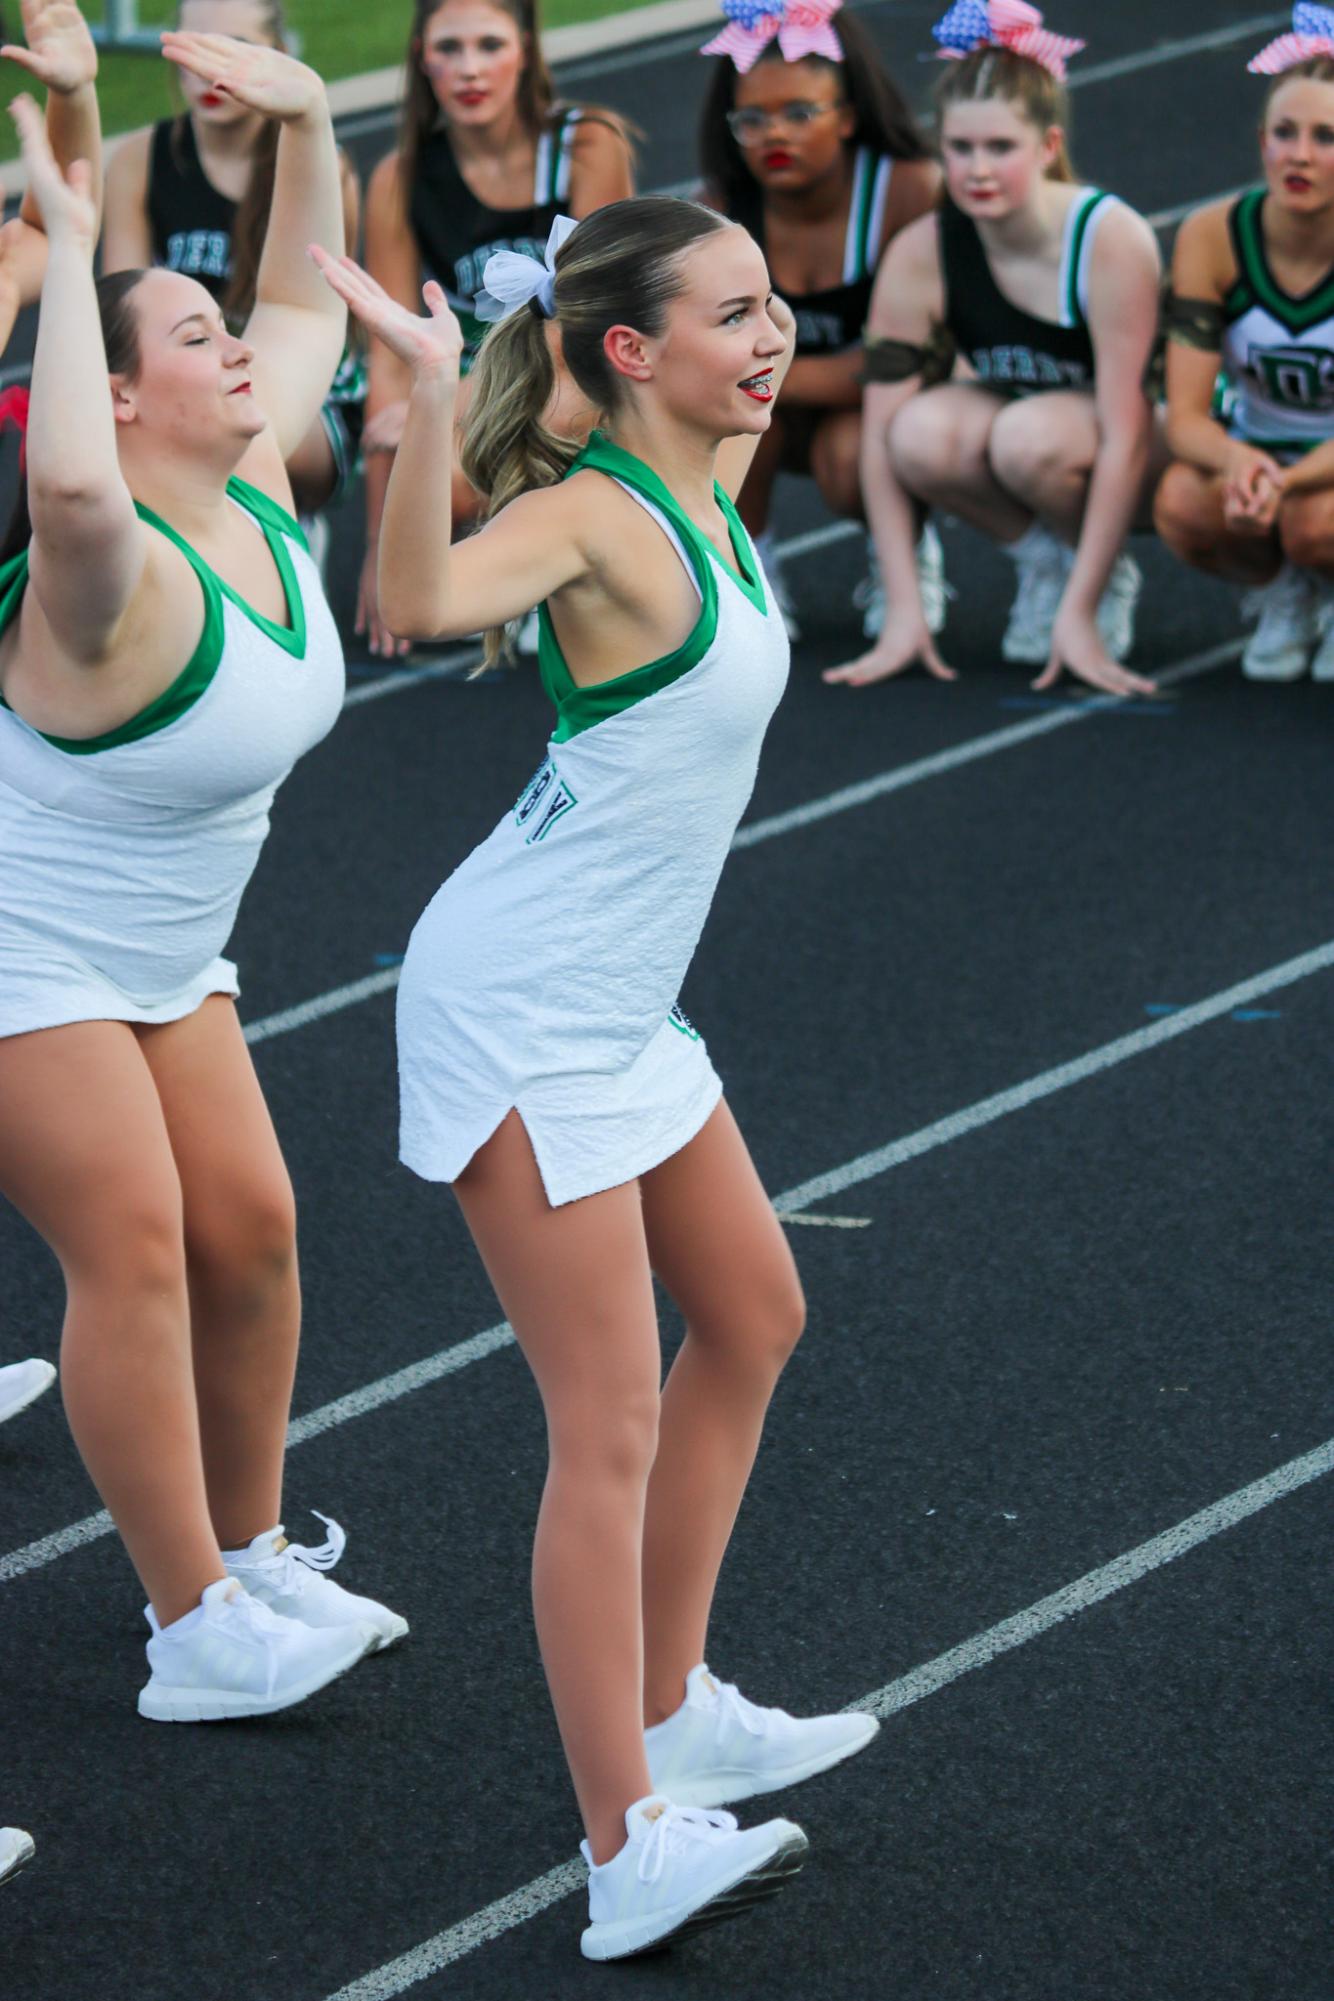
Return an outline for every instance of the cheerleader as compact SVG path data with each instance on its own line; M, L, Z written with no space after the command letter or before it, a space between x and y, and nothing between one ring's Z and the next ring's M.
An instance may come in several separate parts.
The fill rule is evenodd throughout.
M130 134L118 144L108 166L102 268L106 272L160 265L195 278L219 300L230 326L244 327L254 306L256 281L273 189L278 127L189 72L181 74L186 113ZM352 348L343 357L317 418L288 461L288 473L301 515L312 516L344 495L357 461L366 389L363 356ZM228 34L259 46L286 49L288 32L281 0L179 0L177 25L191 32ZM361 189L351 163L340 153L344 243L350 251L357 245Z
M407 57L407 86L399 146L374 169L367 190L366 259L370 272L397 301L415 312L426 278L440 282L464 330L463 372L471 368L484 328L472 310L488 257L501 247L540 255L555 217L562 210L578 218L633 191L632 160L625 126L609 111L558 100L541 45L534 0L415 0ZM367 549L360 586L356 631L365 632L373 655L402 652L379 615L375 592L378 536L391 458L400 434L411 379L390 351L382 346L371 357L366 444ZM465 524L477 512L477 497L460 474L454 487L454 520ZM584 436L593 418L575 399L564 428Z
M61 176L30 99L14 104L28 177L49 244L30 394L26 511L0 578L0 1185L61 1262L68 1297L60 1373L71 1430L149 1596L149 1675L139 1713L164 1722L266 1714L300 1700L407 1630L403 1619L322 1575L343 1546L339 1529L316 1551L287 1543L277 1518L300 1310L290 1185L235 1013L236 969L220 956L266 832L272 796L294 760L332 727L344 688L339 638L291 510L284 458L309 428L337 364L346 318L303 255L312 234L338 240L342 204L331 120L319 77L284 54L219 37L166 33L165 55L280 128L270 223L246 336L231 335L212 296L191 277L159 269L93 280L97 212L82 163Z
M622 1958L735 1912L801 1866L807 1839L785 1818L742 1830L719 1806L787 1786L862 1748L877 1728L865 1715L798 1720L752 1704L705 1666L709 1605L777 1377L801 1330L804 1306L794 1264L699 1035L676 1005L789 666L786 630L734 502L790 355L791 316L772 296L763 258L749 235L702 205L648 197L555 228L544 261L493 256L484 280L505 316L480 349L465 433L465 468L491 513L483 531L450 547L452 452L462 335L439 286L427 285L428 318L412 316L352 266L321 259L333 284L412 373L412 401L385 507L379 590L393 630L435 638L500 626L540 604L540 669L557 718L545 759L512 811L442 887L411 935L398 1002L402 1158L419 1174L452 1187L544 1400L551 1457L534 1553L534 1606L542 1655L585 1828L591 1911L581 1950L592 1959ZM542 425L555 381L547 330L554 323L573 382L608 421L581 452ZM653 1275L681 1305L689 1331L662 1390Z
M1334 151L1334 8L1299 3L1291 31L1271 42L1248 65L1270 79L1259 130L1264 183L1235 200L1209 203L1186 217L1177 240L1168 317L1168 440L1175 457L1159 489L1154 512L1160 535L1180 558L1197 568L1253 587L1260 618L1242 653L1243 672L1254 680L1289 681L1311 669L1314 679L1334 682Z
M782 398L749 472L739 507L784 610L791 638L798 636L767 527L773 483L779 470L812 476L831 513L863 520L859 466L863 385L862 337L876 270L890 240L933 205L940 180L904 99L862 24L835 0L797 7L789 20L780 4L756 7L756 0L727 0L728 25L702 52L718 55L700 123L700 158L706 200L748 229L763 251L776 287L795 313L797 346ZM942 556L935 530L927 526L918 549L919 585L930 629L938 632L946 616ZM860 591L866 637L877 637L885 619L883 595L874 568Z
M935 646L918 594L913 559L916 502L955 514L997 541L1016 566L1016 593L1001 646L1003 658L1044 669L1034 686L1045 689L1067 668L1081 680L1113 693L1152 692L1152 683L1120 666L1130 650L1141 573L1122 545L1132 526L1149 524L1151 497L1162 460L1144 380L1158 324L1158 253L1148 224L1116 198L1076 182L1066 150L1065 60L1084 44L1051 32L1025 0L958 0L933 31L948 65L937 88L946 191L939 212L905 229L887 254L873 296L867 343L867 390L862 467L865 501L885 575L890 612L874 648L824 678L860 686L901 672L918 658L938 678L954 678Z

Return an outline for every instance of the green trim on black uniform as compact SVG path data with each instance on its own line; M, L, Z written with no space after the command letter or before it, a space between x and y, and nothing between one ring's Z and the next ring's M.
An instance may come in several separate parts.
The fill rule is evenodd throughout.
M642 492L664 515L681 539L701 591L700 617L680 647L655 661L587 688L576 685L558 643L545 602L539 609L539 668L543 685L559 714L553 741L564 742L671 685L698 664L715 640L718 615L716 563L766 616L768 608L762 578L750 541L729 497L715 483L715 495L725 517L737 567L728 562L692 520L649 466L595 430L567 476L584 469L598 470Z
M1079 277L1089 225L1094 214L1109 198L1105 190L1093 190L1080 206L1073 222L1066 274L1066 296L1063 303L1066 325L1080 327L1086 325L1086 317L1079 294Z
M1326 275L1315 288L1300 296L1289 295L1278 283L1268 263L1263 234L1262 208L1268 191L1261 187L1250 190L1235 203L1229 215L1229 228L1238 265L1240 285L1251 292L1251 303L1257 303L1290 332L1296 335L1334 316L1334 270ZM1226 302L1230 318L1241 317L1232 303L1240 288L1234 285Z
M289 631L257 612L207 564L175 530L148 508L136 502L136 513L183 552L201 582L205 608L203 628L190 660L166 689L142 710L112 730L89 738L71 739L43 731L35 732L54 748L70 755L91 755L137 741L175 724L201 697L213 679L222 658L224 639L223 596L229 598L263 631L297 658L304 657L306 638L304 605L286 543L287 537L306 544L298 523L277 503L244 480L229 479L226 490L260 525L278 568L292 625ZM0 630L2 634L17 615L28 582L29 552L24 549L0 573ZM0 707L11 707L0 693Z

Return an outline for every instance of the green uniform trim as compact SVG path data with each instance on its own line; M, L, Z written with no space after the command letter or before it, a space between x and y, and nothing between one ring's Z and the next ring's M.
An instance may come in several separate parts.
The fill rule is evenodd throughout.
M1229 226L1239 271L1239 284L1231 289L1226 302L1229 318L1241 317L1234 302L1242 287L1252 295L1248 303L1258 303L1291 333L1298 334L1323 321L1334 317L1334 270L1308 293L1295 297L1279 286L1268 263L1263 234L1262 211L1267 192L1264 186L1250 190L1237 201L1229 215Z
M1093 215L1109 198L1105 191L1095 190L1083 203L1074 221L1066 277L1065 322L1070 327L1082 327L1086 322L1079 296L1079 276L1088 229Z
M42 731L35 732L54 748L71 755L91 755L134 742L161 731L180 719L205 693L221 661L224 639L223 596L230 598L257 626L296 657L304 657L306 638L305 608L285 540L290 537L305 546L305 538L295 519L270 498L246 482L235 478L228 481L227 492L257 520L273 553L284 588L292 629L281 628L248 605L164 520L136 501L138 516L181 549L201 581L205 606L204 625L192 656L180 673L155 700L115 729L90 738L71 739ZM0 635L17 616L28 581L29 553L25 549L0 571ZM11 708L0 693L0 707Z
M715 640L718 616L717 581L714 565L723 570L761 611L768 612L763 583L751 543L729 497L715 483L715 495L727 521L736 567L727 561L684 511L655 472L643 462L595 430L567 476L584 469L598 470L642 492L665 516L682 540L701 592L700 616L681 646L657 660L593 686L580 687L573 678L557 640L545 602L539 609L539 670L543 684L558 713L554 742L565 742L669 686L697 665Z

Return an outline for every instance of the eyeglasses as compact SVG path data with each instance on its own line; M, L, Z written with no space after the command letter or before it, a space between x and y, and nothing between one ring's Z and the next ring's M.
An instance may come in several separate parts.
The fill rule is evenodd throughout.
M825 103L796 99L771 114L757 107L744 107L731 110L726 114L727 123L735 140L742 146L757 144L772 126L780 126L793 133L803 132L823 115L842 108L842 100Z

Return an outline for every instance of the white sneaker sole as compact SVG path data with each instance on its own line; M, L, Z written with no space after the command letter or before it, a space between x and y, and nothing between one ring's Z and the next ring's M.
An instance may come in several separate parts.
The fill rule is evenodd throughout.
M780 1791L824 1772L866 1748L881 1731L876 1718L865 1717L866 1730L859 1737L779 1769L763 1773L743 1768L720 1767L685 1778L674 1777L660 1787L677 1805L698 1808L712 1808L730 1805L764 1794Z
M397 1645L408 1636L410 1629L409 1622L400 1615L391 1615L392 1623L388 1631L384 1633L377 1632L373 1640L367 1649L367 1654L386 1651Z
M28 1408L48 1390L56 1379L57 1372L54 1365L46 1364L49 1373L18 1400L9 1404L0 1411L0 1423L5 1422Z
M778 1839L769 1855L740 1869L737 1874L704 1892L699 1900L690 1900L638 1918L590 1925L581 1936L581 1951L586 1958L598 1961L620 1959L662 1948L707 1927L738 1916L754 1904L776 1894L805 1864L810 1842L801 1830L795 1827Z
M365 1642L359 1638L351 1651L309 1677L270 1697L224 1691L162 1685L152 1681L139 1692L138 1713L149 1720L191 1723L223 1721L273 1714L302 1702L351 1669L366 1655Z
M30 1836L25 1835L22 1842L13 1850L0 1869L0 1882L9 1881L27 1865L34 1858L36 1850L35 1843Z
M1241 665L1244 677L1255 682L1289 683L1304 678L1308 668L1308 657L1305 652L1299 656L1295 654L1275 668L1270 664L1256 665L1243 654Z

